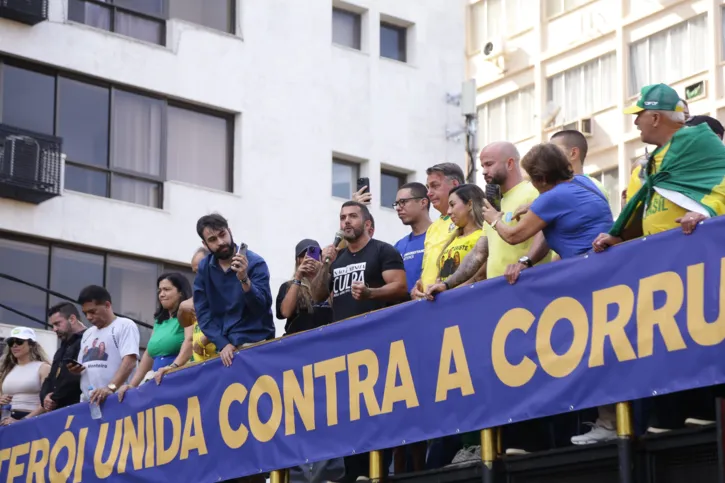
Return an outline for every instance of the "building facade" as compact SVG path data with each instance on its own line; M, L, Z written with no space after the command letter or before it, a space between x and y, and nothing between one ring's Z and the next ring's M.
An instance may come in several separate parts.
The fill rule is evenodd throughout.
M523 155L531 145L547 140L556 130L574 128L588 133L589 153L584 166L585 172L600 179L609 190L611 205L616 214L620 209L620 193L627 185L633 160L643 155L645 148L633 123L633 116L622 114L622 109L635 101L642 86L654 83L668 83L689 103L691 115L704 114L723 119L725 107L723 88L723 11L725 4L718 0L469 0L467 30L467 74L476 79L480 145L499 140L515 141Z
M294 271L294 245L302 238L316 238L322 245L333 242L341 203L349 198L359 176L370 178L377 238L393 242L406 232L391 206L399 183L425 179L425 168L440 161L464 162L464 144L446 138L446 127L462 124L459 107L446 103L446 93L460 91L465 69L465 1L411 0L304 1L186 0L50 0L47 19L33 26L0 17L0 124L61 138L65 158L61 194L39 204L0 198L0 275L0 323L37 326L57 296L7 278L7 275L74 298L85 284L103 284L111 291L116 311L152 324L156 301L156 280L160 273L171 270L189 272L188 262L200 242L194 227L198 217L216 211L228 218L234 236L268 260L273 296ZM6 142L5 163L10 158Z

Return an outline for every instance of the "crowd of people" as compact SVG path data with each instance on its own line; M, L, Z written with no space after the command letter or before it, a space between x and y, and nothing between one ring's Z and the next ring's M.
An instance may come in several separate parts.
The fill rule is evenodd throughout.
M286 320L285 335L309 330L413 299L425 299L434 304L438 293L502 275L512 285L531 267L605 249L629 239L679 228L689 235L703 219L725 214L725 149L722 124L707 116L690 117L686 103L668 86L661 84L643 87L639 101L625 112L633 115L643 142L656 148L633 168L621 215L614 221L606 188L583 172L588 148L586 137L574 129L559 132L521 157L515 145L501 140L483 147L479 159L488 189L466 183L460 166L445 162L426 169L426 184L411 182L400 187L392 207L411 232L393 245L374 238L374 220L368 208L373 196L365 186L340 207L341 242L323 248L316 240L303 239L295 246L293 276L277 289L275 317ZM0 366L0 405L12 405L12 412L0 424L8 425L85 400L101 404L114 393L121 402L129 391L152 379L159 385L167 372L189 363L219 356L224 366L231 366L236 350L275 338L269 270L263 257L235 240L227 221L218 213L201 217L195 226L202 245L190 261L196 276L192 288L182 274L168 273L158 278L158 306L153 333L143 356L139 357L139 330L131 320L114 315L110 293L101 286L86 286L77 299L91 327L86 329L74 303L61 303L49 309L49 323L62 342L52 362L48 361L31 328L15 328L7 341L7 350ZM584 413L508 425L502 433L507 454L516 454L564 444L588 444L616 439L614 408L601 407L589 432L578 434ZM395 468L422 470L481 457L477 433L450 437L398 449ZM368 474L368 455L356 455L292 469L292 481L354 481ZM651 430L673 429L685 420L664 422L664 418L651 424ZM679 399L680 415L693 407ZM392 451L385 451L385 460L390 464ZM694 420L707 423L708 413ZM431 219L431 205L438 215Z

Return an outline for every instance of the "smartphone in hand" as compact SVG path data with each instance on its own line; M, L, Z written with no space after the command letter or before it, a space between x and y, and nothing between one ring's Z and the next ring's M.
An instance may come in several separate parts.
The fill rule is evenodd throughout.
M241 243L238 248L237 254L246 257L247 255L248 246L245 243Z
M321 249L317 247L309 247L306 252L306 256L313 259L317 261L320 261L321 257Z
M357 191L360 191L362 188L367 187L365 191L362 192L370 192L370 181L368 177L362 177L357 179Z

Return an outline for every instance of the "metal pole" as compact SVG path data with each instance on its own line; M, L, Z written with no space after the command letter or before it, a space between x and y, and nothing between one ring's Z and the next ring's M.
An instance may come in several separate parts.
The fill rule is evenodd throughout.
M621 402L616 404L616 426L618 439L617 442L618 447L619 483L634 483L633 474L633 428L632 411L630 402Z
M289 472L286 468L285 470L275 470L270 473L270 483L289 483Z
M376 451L371 451L369 454L369 474L370 480L375 481L381 481L383 477L383 465L384 467L383 458L383 453L380 449Z
M495 428L481 430L481 456L483 465L482 470L482 479L483 483L495 483L494 465L496 458L498 446Z

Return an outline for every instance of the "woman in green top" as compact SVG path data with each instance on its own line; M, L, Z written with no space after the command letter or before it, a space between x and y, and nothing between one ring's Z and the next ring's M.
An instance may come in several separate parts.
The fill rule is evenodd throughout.
M161 275L157 281L158 289L158 306L155 315L156 323L146 349L130 383L121 387L118 391L119 401L122 401L125 392L132 387L138 387L150 370L155 371L165 366L178 367L184 364L191 358L192 352L191 345L185 336L185 330L179 323L177 319L177 312L181 302L191 297L192 293L189 281L182 274L174 272Z

